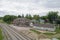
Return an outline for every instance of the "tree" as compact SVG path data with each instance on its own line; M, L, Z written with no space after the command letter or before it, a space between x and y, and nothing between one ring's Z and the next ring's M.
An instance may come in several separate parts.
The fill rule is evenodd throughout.
M24 18L24 14L23 13L21 17Z
M27 13L25 17L26 18L28 19L29 15Z
M60 19L60 16L58 16L58 19Z
M18 15L18 18L21 18L21 15Z
M56 23L59 24L60 24L60 19L56 20Z
M0 17L0 20L4 19L2 18L4 17Z
M58 12L54 12L53 11L49 12L47 16L51 24L52 23L54 23L52 22L56 20L58 16Z
M3 21L7 23L11 23L13 20L17 18L16 16L12 15L6 15L3 17Z
M40 16L39 15L35 15L34 14L33 19L38 20L40 19Z
M44 20L48 19L47 16L41 16L43 17L39 17Z
M32 20L32 16L30 14L26 14L25 18Z
M29 13L29 19L33 20L32 19L32 17Z

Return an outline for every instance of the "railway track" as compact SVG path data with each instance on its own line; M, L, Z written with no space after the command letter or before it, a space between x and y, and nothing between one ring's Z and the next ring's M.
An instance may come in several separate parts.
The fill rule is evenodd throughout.
M28 39L32 40L34 40L23 33L19 31L18 31L10 25L9 27L13 29L20 34L25 38L28 40Z
M30 38L22 33L19 33L17 30L10 26L6 24L0 24L5 35L6 37L7 35L7 40L34 40Z

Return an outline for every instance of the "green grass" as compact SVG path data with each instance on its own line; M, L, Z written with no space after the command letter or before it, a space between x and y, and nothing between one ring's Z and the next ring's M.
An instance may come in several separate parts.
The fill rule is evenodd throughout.
M0 28L0 40L3 40L2 30Z
M42 33L45 35L49 38L54 38L52 37L56 34L54 33Z
M0 23L6 23L2 20L0 20Z
M60 40L60 38L58 38L59 40Z
M53 33L43 33L43 34L52 36L50 35L56 35Z
M57 27L55 31L57 32L55 33L60 33L60 29L58 28Z
M34 29L31 29L29 30L38 34L42 33Z
M42 33L34 29L31 29L29 30L39 35L42 34L47 36L47 38L53 38L54 37L59 39L60 40L60 34L59 36L60 33L49 33L51 32ZM60 32L59 30L58 32ZM58 29L57 28L57 30L58 30Z

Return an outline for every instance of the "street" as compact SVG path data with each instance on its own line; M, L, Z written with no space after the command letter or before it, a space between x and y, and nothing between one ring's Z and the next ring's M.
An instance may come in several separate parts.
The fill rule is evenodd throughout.
M4 40L34 40L28 37L22 33L19 33L17 30L10 26L9 25L0 23L0 26L2 29L4 37Z

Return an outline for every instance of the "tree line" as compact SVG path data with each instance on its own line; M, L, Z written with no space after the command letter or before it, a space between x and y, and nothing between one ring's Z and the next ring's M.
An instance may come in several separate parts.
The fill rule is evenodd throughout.
M17 18L26 18L32 20L34 19L38 21L41 19L46 20L48 20L49 23L52 23L57 22L55 23L60 24L60 16L58 14L59 12L58 11L54 12L55 11L51 11L49 12L48 13L48 14L44 16L35 15L31 16L30 14L26 14L26 16L24 16L24 14L16 16L12 15L5 15L4 17L0 17L1 20L2 18L4 22L8 23L12 23L13 20Z

